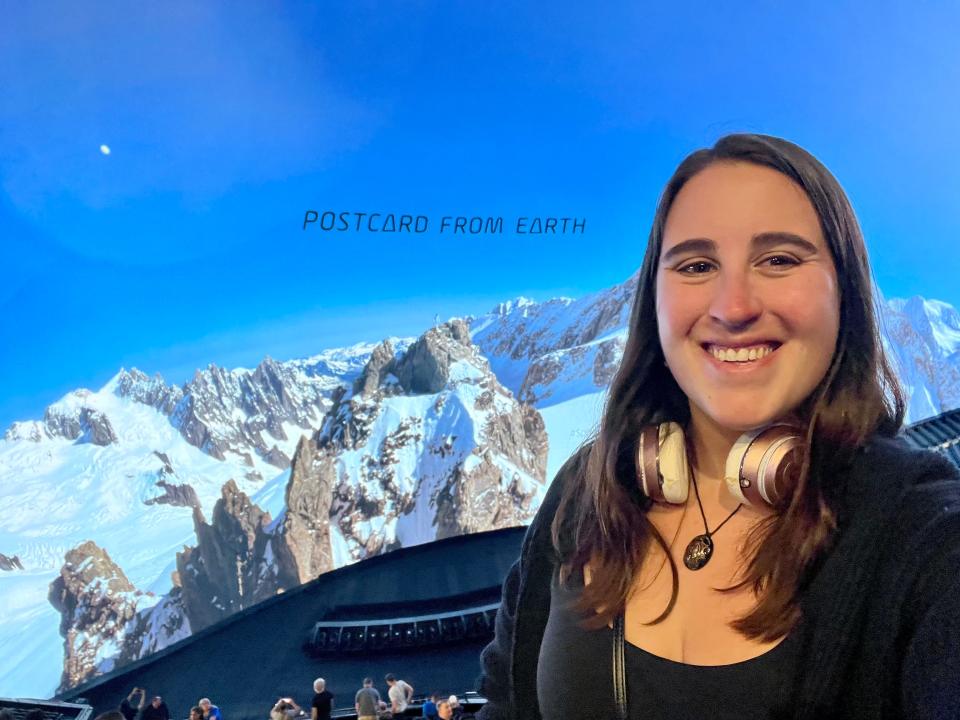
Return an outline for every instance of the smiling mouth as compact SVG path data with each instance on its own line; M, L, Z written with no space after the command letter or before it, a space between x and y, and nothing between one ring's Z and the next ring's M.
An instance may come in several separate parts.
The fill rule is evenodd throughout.
M713 344L704 344L702 347L717 360L721 362L745 364L761 360L777 350L781 343L771 342L739 347L732 347Z

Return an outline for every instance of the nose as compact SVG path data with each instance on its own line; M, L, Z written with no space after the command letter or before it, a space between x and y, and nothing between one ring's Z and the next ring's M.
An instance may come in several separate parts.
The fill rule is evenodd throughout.
M745 329L754 323L762 312L763 306L759 295L748 273L729 271L721 274L714 286L715 291L710 304L710 316L729 330L734 331Z

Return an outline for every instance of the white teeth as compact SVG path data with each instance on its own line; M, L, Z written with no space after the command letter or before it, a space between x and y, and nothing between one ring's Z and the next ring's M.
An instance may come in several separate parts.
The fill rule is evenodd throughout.
M710 352L717 360L724 362L735 362L742 363L749 362L761 359L765 357L774 350L768 345L753 346L748 348L726 348L712 345L708 347Z

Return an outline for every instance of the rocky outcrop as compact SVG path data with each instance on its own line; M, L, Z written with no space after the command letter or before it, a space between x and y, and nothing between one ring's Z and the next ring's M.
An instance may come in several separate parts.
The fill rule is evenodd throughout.
M198 545L184 549L176 558L177 578L182 594L182 605L193 631L199 630L297 583L297 578L283 574L283 569L291 564L288 560L282 564L274 561L278 554L285 557L286 550L274 542L274 535L266 530L272 517L250 501L231 479L222 489L222 495L214 507L211 524L207 524L199 507L194 507L193 516Z
M169 457L166 453L160 452L155 450L153 453L163 464L161 470L164 474L171 475L175 474L172 464Z
M616 336L598 344L596 354L594 355L592 380L596 387L607 387L612 380L619 366L625 345L626 334Z
M484 454L477 463L460 463L438 496L436 503L437 539L470 533L515 526L535 511L530 493L523 491L519 474L505 480L503 470L491 460L489 454Z
M155 484L163 490L163 494L143 501L148 505L159 504L165 504L175 506L196 508L201 506L196 492L192 486L186 483L180 484L170 483L162 478Z
M55 405L46 408L43 421L43 425L49 437L60 437L70 440L76 440L84 433L80 423L78 408L64 409ZM89 391L76 391L76 395Z
M290 466L291 460L288 456L275 445L263 455L263 459L268 463L279 468L286 468Z
M60 686L61 691L148 655L190 635L191 628L183 607L181 590L177 587L160 599L136 589L105 551L92 542L86 542L67 553L59 576L50 586L48 599L61 616L60 631L65 640L64 663Z
M393 372L405 394L436 394L445 388L450 379L450 368L453 363L460 360L471 361L476 359L477 353L470 340L469 327L463 319L456 319L429 331L411 345L407 351L395 362Z
M16 554L10 557L0 553L0 571L5 571L22 570L24 569L20 559Z
M530 361L517 395L521 401L538 406L550 405L577 396L592 386L596 392L607 386L618 368L624 345L624 335L615 335L604 339L551 352Z
M84 443L106 446L118 440L107 416L101 411L75 402L51 405L46 409L43 424L48 437L59 437ZM74 401L81 400L90 395L89 391L79 390L71 394Z
M105 551L89 540L69 551L59 575L50 585L48 599L61 615L60 632L64 639L64 667L60 688L73 686L96 674L102 663L112 656L123 643L127 624L135 618L139 604L144 594L136 589Z
M83 433L81 437L81 442L88 442L96 445L103 446L116 442L117 437L107 417L104 413L85 407L80 414L80 422Z
M193 632L183 602L182 588L174 587L169 593L161 598L157 604L138 613L132 626L126 631L122 651L114 658L116 668L147 656L187 637Z
M360 376L354 383L354 393L362 395L370 395L380 387L386 384L387 376L393 372L395 364L395 350L390 340L385 340L375 347Z
M286 509L280 534L283 540L283 546L288 552L280 555L281 572L286 576L295 575L299 583L305 582L335 567L332 554L330 520L333 492L339 481L336 466L336 453L318 449L315 440L302 438L295 453L291 469L291 476L286 489Z
M183 391L180 387L167 385L158 373L152 378L135 368L129 371L121 369L115 379L115 386L114 391L119 397L128 398L145 405L153 407L165 415L170 415L183 397Z
M157 471L157 480L155 484L163 491L160 495L144 500L145 505L164 504L182 507L199 507L200 503L195 489L187 483L177 482L177 476L169 457L165 453L154 451L154 455L162 462L161 468Z

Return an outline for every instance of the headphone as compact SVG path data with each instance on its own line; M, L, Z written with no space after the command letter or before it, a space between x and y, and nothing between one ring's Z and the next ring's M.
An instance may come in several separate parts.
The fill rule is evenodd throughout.
M801 430L794 426L785 424L774 424L742 434L734 444L726 460L724 478L729 490L741 503L757 507L776 506L794 485L800 472L805 442ZM657 502L682 504L686 502L690 484L690 471L684 432L680 425L673 421L643 427L638 445L637 462L638 485L645 496Z

